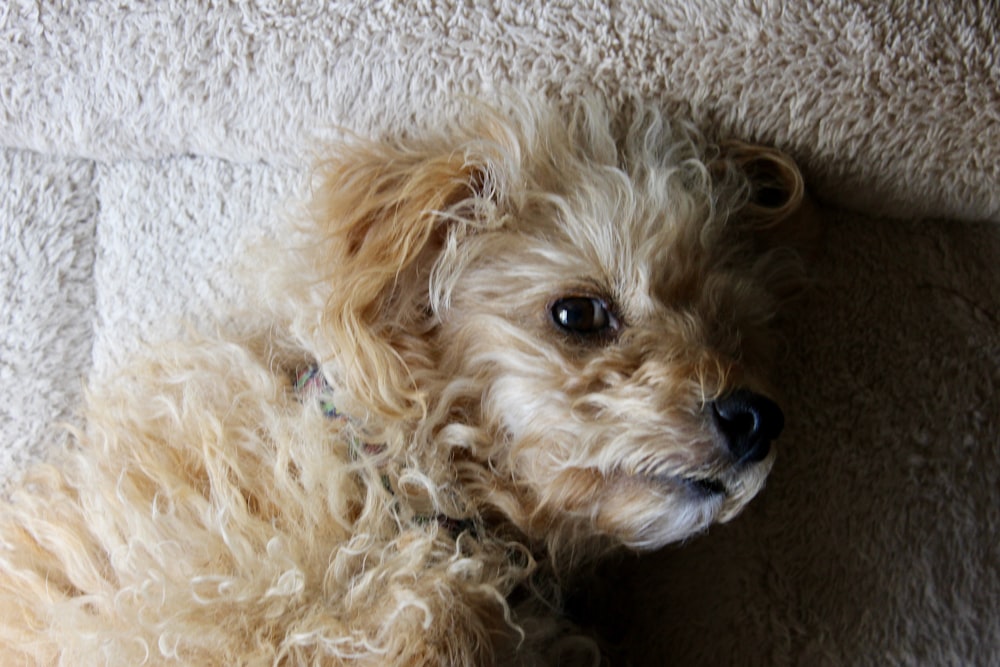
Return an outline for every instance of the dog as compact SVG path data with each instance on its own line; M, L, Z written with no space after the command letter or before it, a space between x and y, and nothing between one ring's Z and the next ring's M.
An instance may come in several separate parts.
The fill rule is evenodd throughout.
M259 265L261 322L156 345L88 393L83 419L66 456L29 473L0 512L0 651L4 664L377 665L597 664L600 649L559 613L559 585L616 549L653 550L735 517L763 486L784 420L767 377L779 348L772 324L783 303L803 286L803 181L793 161L778 150L737 142L710 143L691 126L636 104L613 114L591 100L563 115L547 105L519 101L499 111L477 105L462 122L377 141L348 137L317 167L309 213L276 238Z

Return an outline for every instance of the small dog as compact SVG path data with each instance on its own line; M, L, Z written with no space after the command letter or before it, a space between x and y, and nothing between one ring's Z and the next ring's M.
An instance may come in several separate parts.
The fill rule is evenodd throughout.
M649 551L734 517L763 486L784 419L765 377L777 349L769 328L781 303L802 286L803 184L793 161L775 150L733 142L712 147L691 128L639 107L619 114L617 123L594 102L581 103L568 121L551 109L521 101L504 112L479 109L463 125L387 141L346 140L319 169L311 214L273 247L261 272L268 326L159 345L89 394L82 427L64 461L32 471L0 513L0 651L4 664L425 665L541 664L599 660L589 642L558 616L556 584L618 546Z

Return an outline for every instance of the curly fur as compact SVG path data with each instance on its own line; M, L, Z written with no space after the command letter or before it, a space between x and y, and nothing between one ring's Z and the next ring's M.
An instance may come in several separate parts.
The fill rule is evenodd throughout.
M768 328L782 301L801 285L802 183L793 162L777 151L734 142L712 147L690 128L643 109L625 110L621 132L596 103L582 103L567 122L552 110L520 101L502 112L474 107L467 122L397 140L347 140L319 167L311 215L268 251L262 306L272 317L264 332L199 337L155 347L88 396L84 425L65 461L32 471L0 514L0 654L8 664L536 664L595 659L592 647L552 610L545 577L559 578L617 546L651 550L733 517L761 488L774 456L752 465L734 464L705 408L738 386L772 394L765 375L777 348ZM610 337L576 337L552 323L551 304L566 295L597 298L611 305L621 327ZM295 371L319 362L345 420L326 419L317 402L292 390ZM427 517L441 515L475 526L457 534ZM727 492L700 495L691 480L712 480Z

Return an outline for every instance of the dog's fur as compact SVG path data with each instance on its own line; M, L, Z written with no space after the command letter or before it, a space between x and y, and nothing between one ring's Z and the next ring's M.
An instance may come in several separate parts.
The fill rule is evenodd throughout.
M275 243L262 274L271 321L263 333L202 337L156 347L88 396L84 425L66 462L31 472L0 516L0 654L5 664L443 664L539 663L578 656L588 648L558 620L542 572L559 578L617 546L651 550L733 517L761 488L774 456L743 464L727 449L709 406L739 387L770 393L765 374L777 348L769 326L781 302L803 282L797 246L803 183L792 161L777 151L738 143L711 146L690 128L643 109L621 113L620 132L595 103L581 104L571 119L522 101L503 113L479 109L461 125L386 142L346 141L320 166L311 218ZM324 396L292 389L296 373L318 362L329 385ZM598 319L591 332L560 324L556 312L566 300ZM323 415L324 397L344 416Z

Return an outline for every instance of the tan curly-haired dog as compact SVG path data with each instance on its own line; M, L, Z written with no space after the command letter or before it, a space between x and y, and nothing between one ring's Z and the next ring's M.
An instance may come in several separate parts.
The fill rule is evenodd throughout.
M272 320L263 333L202 337L156 347L88 396L84 425L65 461L31 472L0 514L0 654L4 664L221 665L323 664L432 665L532 664L597 658L553 608L552 581L618 546L651 550L734 517L762 487L784 419L764 379L776 347L768 328L782 300L802 282L801 262L792 247L803 183L792 161L776 151L735 143L710 147L691 129L644 110L628 111L620 132L595 103L582 104L568 122L549 109L520 102L504 113L479 110L461 126L385 142L347 141L320 169L312 217L275 245L263 275Z

